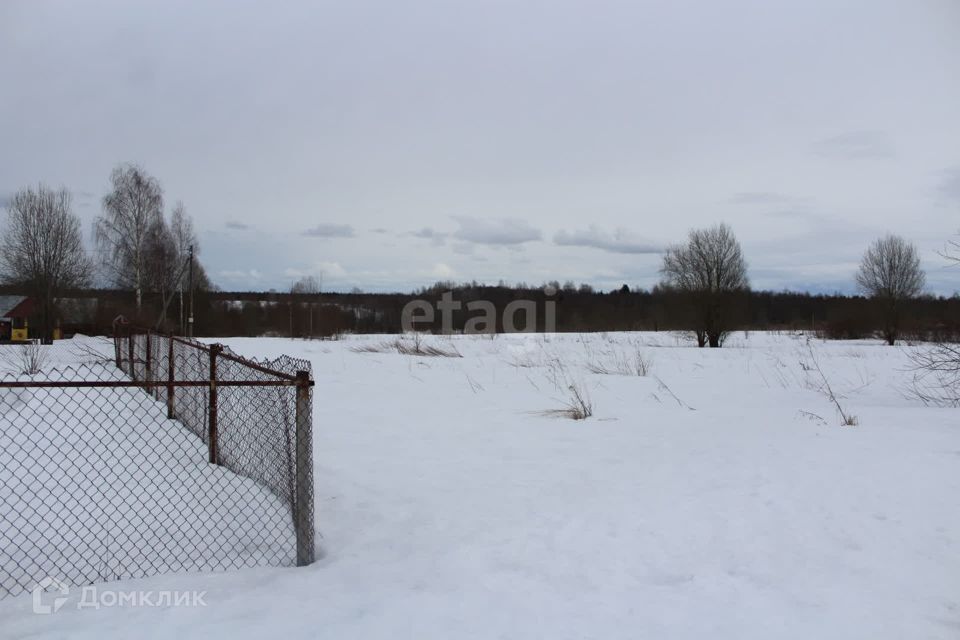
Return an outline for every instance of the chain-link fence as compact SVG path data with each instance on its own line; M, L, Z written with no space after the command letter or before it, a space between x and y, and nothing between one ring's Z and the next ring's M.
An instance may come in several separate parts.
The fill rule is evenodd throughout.
M223 347L177 337L126 330L114 338L113 348L74 363L32 372L27 369L0 376L0 598L27 590L48 575L75 585L172 572L221 570L264 565L304 565L314 559L311 419L312 383L309 362L284 357L270 362L245 359ZM52 347L20 346L5 349L48 349Z

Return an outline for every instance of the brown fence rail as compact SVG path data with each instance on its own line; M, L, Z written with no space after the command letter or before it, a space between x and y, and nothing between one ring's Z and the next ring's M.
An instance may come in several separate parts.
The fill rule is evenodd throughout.
M314 560L311 416L313 382L309 362L286 357L271 361L249 360L231 352L225 346L143 331L119 324L111 355L66 368L0 378L0 598L28 590L47 576L75 585L180 571L207 571L266 565L306 565Z

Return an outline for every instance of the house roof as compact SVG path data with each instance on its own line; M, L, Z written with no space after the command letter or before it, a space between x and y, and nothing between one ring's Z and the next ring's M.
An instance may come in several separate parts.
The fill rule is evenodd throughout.
M26 316L29 311L27 308L17 310L17 308L29 300L26 296L18 296L9 295L5 296L0 296L0 317L19 317Z

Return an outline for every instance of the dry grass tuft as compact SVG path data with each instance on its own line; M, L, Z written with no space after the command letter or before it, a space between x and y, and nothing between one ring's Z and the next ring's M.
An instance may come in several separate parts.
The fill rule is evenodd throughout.
M645 377L652 371L652 360L645 354L638 344L634 343L632 349L624 350L615 346L599 354L596 353L584 342L587 353L587 360L584 367L591 373L605 375L616 375Z
M425 344L421 334L413 334L409 337L402 337L392 340L374 344L359 345L350 347L351 351L358 353L387 353L394 352L405 355L433 357L462 358L462 355L452 344L445 348L434 345Z
M593 415L593 403L583 383L573 377L561 359L555 357L548 360L546 373L547 377L556 389L564 394L562 408L543 411L539 414L554 417L563 417L575 420L583 420Z
M816 371L822 383L819 387L818 390L830 399L837 409L841 417L841 426L857 426L859 423L857 416L847 413L842 406L827 377L823 371L812 347L808 339L807 344L811 364L807 370Z

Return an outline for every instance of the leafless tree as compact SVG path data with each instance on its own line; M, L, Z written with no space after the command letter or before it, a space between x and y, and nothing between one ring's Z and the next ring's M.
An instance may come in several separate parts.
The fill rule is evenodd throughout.
M164 304L164 309L176 286L178 278L183 270L178 256L174 237L165 219L161 216L151 226L148 232L145 250L146 259L145 266L144 288L148 291L158 293Z
M161 312L156 324L160 328L167 320L167 313L175 296L179 296L179 329L184 332L184 290L206 290L211 288L204 270L197 259L199 252L199 245L192 221L187 214L182 202L178 201L172 210L169 224L161 215L152 226L148 234L146 246L147 264L146 290L159 295L161 302Z
M945 249L940 254L941 256L956 265L960 265L960 240L951 240L947 242Z
M173 240L177 265L187 265L187 270L176 279L176 290L179 297L179 311L181 332L184 328L184 299L183 295L184 289L192 284L188 280L191 269L196 272L194 276L199 275L202 271L197 260L199 253L199 243L194 229L192 220L188 214L182 202L178 201L171 212L170 230ZM192 254L194 264L188 264ZM194 280L199 282L200 278L195 277ZM206 281L205 274L202 279Z
M856 276L857 289L875 300L883 322L882 335L889 345L894 345L901 329L904 307L907 302L922 293L925 283L925 276L920 266L920 259L915 246L899 236L889 234L874 242L865 252Z
M931 346L925 345L918 346L910 354L915 371L911 387L908 394L930 405L960 407L960 344L941 341Z
M44 341L52 339L56 299L63 290L89 285L93 266L84 250L80 219L71 212L71 195L66 189L54 190L41 184L35 190L28 187L17 192L7 206L7 217L2 236L3 243L0 247L0 277L5 283L21 285L40 304L41 326Z
M920 345L909 354L915 369L912 386L908 394L930 405L960 407L960 344L950 341L950 336L939 339L933 346ZM939 255L960 267L960 240L951 240Z
M291 293L296 294L318 295L321 291L321 281L319 277L310 275L312 276L305 276L300 279L291 286Z
M177 201L171 213L170 227L170 231L172 235L176 252L178 258L186 258L193 246L195 255L199 253L198 242L192 221L181 201Z
M738 294L748 289L747 266L739 243L728 225L721 224L706 229L690 230L686 244L669 246L664 256L661 270L665 285L688 295L694 314L693 318L699 346L720 347L731 325L732 309Z
M291 286L291 293L304 295L310 299L304 304L308 317L308 336L312 338L314 334L313 322L315 301L319 297L322 287L322 273L320 278L312 275L303 277Z
M136 165L127 164L116 167L111 174L112 190L103 198L103 215L97 219L95 227L95 239L103 254L103 261L115 285L122 288L130 288L135 291L137 310L141 310L143 289L148 278L149 242L157 227L162 221L163 197L162 189L158 181Z

